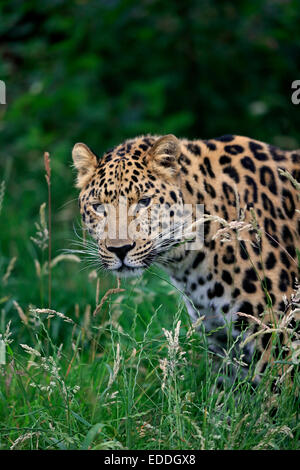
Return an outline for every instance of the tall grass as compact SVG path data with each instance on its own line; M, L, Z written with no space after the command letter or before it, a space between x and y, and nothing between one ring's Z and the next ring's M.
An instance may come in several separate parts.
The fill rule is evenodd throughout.
M65 312L31 307L23 311L18 320L29 330L27 343L18 343L10 329L10 321L2 314L2 324L6 325L3 337L7 350L7 363L1 366L1 401L0 416L1 448L36 449L277 449L297 449L299 434L296 382L291 387L283 384L281 393L274 396L270 386L276 375L271 367L266 370L259 386L254 390L251 381L242 376L240 368L233 384L225 382L218 386L220 376L228 365L228 356L218 360L217 367L214 355L208 351L206 335L190 323L180 301L177 310L174 292L169 289L164 307L152 309L141 301L141 296L152 296L151 280L145 278L128 284L124 292L110 295L96 318L92 316L88 304L84 312L68 308ZM52 329L62 327L64 335L62 343L54 339L47 325L50 317ZM160 279L156 282L157 291L166 293L166 283ZM275 415L270 414L275 396L277 404ZM165 321L166 313L170 317Z
M0 330L6 351L6 362L0 366L0 449L299 449L299 417L298 398L299 376L295 374L293 383L282 381L279 392L274 392L273 385L278 378L276 367L269 365L262 375L259 385L254 387L251 377L244 377L242 354L234 360L230 353L235 344L229 343L223 355L212 353L208 346L208 334L204 332L202 311L197 323L191 324L180 295L163 273L153 268L141 278L119 282L115 288L109 288L117 281L98 275L92 268L80 270L81 260L74 255L60 254L49 260L45 256L48 246L49 233L45 215L46 206L42 205L32 238L35 275L30 281L33 287L37 284L40 296L29 296L27 304L19 302L13 292L16 260L1 258ZM50 264L52 268L52 308L45 294ZM277 363L287 362L288 367L294 370L298 362L297 353L286 361L283 349ZM227 372L235 370L235 381L226 380ZM299 291L293 302L294 309L299 309Z

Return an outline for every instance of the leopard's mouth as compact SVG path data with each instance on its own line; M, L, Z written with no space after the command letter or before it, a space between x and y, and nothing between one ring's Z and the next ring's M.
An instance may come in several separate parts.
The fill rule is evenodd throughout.
M117 259L105 260L101 256L102 267L105 270L116 276L123 277L131 277L140 275L152 265L156 260L157 255L156 251L153 250L144 257L133 256L135 257L128 259L126 256L125 259Z
M117 276L124 277L131 277L140 275L148 268L152 265L154 261L154 257L151 256L144 259L143 260L140 265L136 266L132 266L123 261L120 265L110 267L106 265L106 269L113 274Z

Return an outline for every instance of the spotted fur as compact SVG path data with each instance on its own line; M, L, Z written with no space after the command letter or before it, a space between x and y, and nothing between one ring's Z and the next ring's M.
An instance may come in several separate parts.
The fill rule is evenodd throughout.
M251 224L251 228L237 235L233 228L230 239L215 236L222 225L213 219L205 223L205 236L203 248L197 251L188 251L186 245L157 247L151 239L129 240L98 240L99 258L103 267L118 274L140 272L154 262L159 262L169 274L176 285L185 295L188 312L193 320L202 312L206 311L205 324L207 331L219 330L209 337L213 347L219 352L225 347L229 329L233 338L237 337L245 326L249 326L248 334L258 329L258 324L236 314L243 312L272 325L285 309L283 296L291 297L298 275L296 249L299 244L300 229L299 216L299 201L296 189L287 178L278 172L279 168L288 170L295 179L300 179L300 150L288 151L242 136L228 135L209 140L196 140L178 139L171 135L161 137L148 135L131 139L107 151L101 158L97 158L84 144L76 144L73 150L73 160L78 172L77 186L81 189L79 203L83 221L88 224L92 236L97 239L96 230L101 218L91 205L98 202L116 204L123 195L131 203L150 199L152 204L204 204L206 214L218 216L230 223L242 217L245 225ZM260 371L265 367L270 355L269 345L270 335L258 336L257 344L249 343L245 349L245 361L250 362L255 348L260 355ZM127 247L121 258L117 254L123 246Z

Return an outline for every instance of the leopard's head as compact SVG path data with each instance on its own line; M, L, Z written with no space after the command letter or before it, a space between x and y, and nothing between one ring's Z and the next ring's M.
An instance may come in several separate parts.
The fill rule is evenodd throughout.
M179 170L180 142L173 134L160 137L146 136L130 140L108 151L100 159L84 144L78 143L74 146L72 155L77 174L77 187L81 189L79 197L80 212L84 223L97 245L100 266L116 274L129 275L138 274L159 258L164 253L178 242L175 228L179 226L182 215L183 197L181 192Z

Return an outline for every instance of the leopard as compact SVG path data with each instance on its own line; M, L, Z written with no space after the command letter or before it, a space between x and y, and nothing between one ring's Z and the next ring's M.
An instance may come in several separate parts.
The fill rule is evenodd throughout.
M128 139L103 153L100 157L83 143L76 143L72 151L73 165L77 174L76 187L80 190L78 202L83 223L96 245L96 255L100 268L117 276L139 276L156 264L165 271L185 302L188 313L193 324L205 312L203 323L211 351L220 354L225 348L229 338L239 344L243 344L243 365L247 371L255 356L255 380L259 380L270 361L274 359L272 336L275 331L282 346L289 342L286 330L276 330L275 326L288 316L292 305L288 300L293 298L298 283L299 269L297 260L300 232L299 204L300 150L283 150L276 146L244 136L227 134L217 138L197 139L179 138L172 134L162 135L147 134ZM154 230L121 233L121 228L138 220L141 228L152 209ZM188 235L194 229L193 236L179 239L176 230L184 225L184 209L187 205L192 207ZM113 235L103 229L113 215L117 229ZM164 227L167 219L177 221L169 232ZM204 207L202 215L198 221L194 206ZM298 323L292 315L289 321L294 332ZM163 216L158 218L156 207L164 207ZM135 208L130 214L120 200ZM195 244L194 237L201 232L200 241ZM265 334L258 334L263 325ZM244 341L251 336L252 341Z

